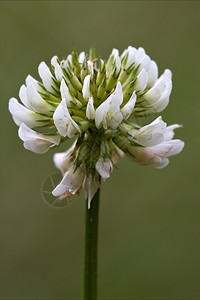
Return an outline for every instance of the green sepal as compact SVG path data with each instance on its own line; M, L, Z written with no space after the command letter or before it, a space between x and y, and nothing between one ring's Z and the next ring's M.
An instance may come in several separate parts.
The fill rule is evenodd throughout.
M91 61L95 59L96 57L96 51L94 47L91 47L89 51L89 60Z

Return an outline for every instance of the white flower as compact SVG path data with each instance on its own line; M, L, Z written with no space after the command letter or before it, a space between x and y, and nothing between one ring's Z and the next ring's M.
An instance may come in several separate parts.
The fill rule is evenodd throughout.
M146 103L145 105L152 107L154 113L155 112L160 112L167 106L169 101L169 97L171 93L172 87L172 83L171 79L172 75L170 70L165 70L165 71L161 77L156 81L154 85L143 97L143 98Z
M100 186L99 177L99 176L96 172L94 176L90 175L88 176L90 177L85 177L83 185L83 187L85 191L85 196L88 201L88 209L90 209L90 206L92 198L93 198L97 191Z
M62 171L63 175L71 165L73 162L72 158L68 155L67 154L66 152L61 152L63 153L58 153L54 154L53 160L56 167L60 169Z
M31 83L32 83L38 92L44 93L44 89L40 83L30 75L28 75L25 80L26 86L27 86Z
M82 52L80 53L78 59L80 64L81 63L82 64L85 58L85 52Z
M53 190L52 194L57 197L60 196L65 193L68 192L72 195L76 194L82 187L85 176L85 174L82 170L81 168L74 169L76 168L72 165L70 169L65 173L63 178L59 185Z
M90 97L87 105L86 112L86 117L91 120L94 120L95 118L95 111L94 106L93 97Z
M120 110L120 105L122 104L123 100L122 86L121 85L119 81L116 88L116 90L97 108L95 116L95 124L97 128L103 127L105 129L110 128L114 129L119 126L119 125L123 119L123 116Z
M151 61L150 67L148 71L148 82L147 86L149 87L153 86L158 78L158 68L156 63L154 62L156 61Z
M92 62L88 60L87 63L89 71L91 78L93 78L94 72L93 63Z
M65 137L67 136L70 138L74 136L75 134L79 132L80 133L81 131L79 127L76 123L71 117L67 107L65 98L62 99L62 100L55 111L53 117L55 125L58 131L61 135Z
M113 49L110 56L112 57L113 56L115 60L118 56L119 58L119 50L115 48L113 48Z
M167 141L171 140L174 136L174 130L183 126L178 124L172 124L174 125L167 126L164 136L164 140Z
M19 131L18 131L20 139L23 141L24 141L24 147L29 150L33 152L41 154L42 153L44 153L48 151L50 147L53 147L59 144L60 142L60 137L55 135L47 135L36 132L31 129L23 123L22 123L19 128Z
M55 83L53 79L53 77L48 67L45 62L41 62L38 68L38 71L41 78L44 86L47 90L48 91L54 94L55 94L55 90L56 88Z
M61 97L61 98L66 100L67 106L67 107L71 107L71 105L76 103L75 98L71 95L67 86L64 80L65 79L62 79L60 87Z
M71 166L73 162L73 153L75 150L76 140L75 143L65 152L58 153L54 154L53 159L55 166L64 174Z
M55 66L55 76L58 81L61 81L64 76L64 74L60 66L61 65L57 63Z
M58 55L57 57L56 55L52 57L51 60L51 65L55 67L57 65L58 61Z
M155 146L151 147L136 147L138 146L129 147L128 150L129 151L128 156L134 161L142 165L150 165L156 168L162 168L166 166L169 162L168 157L177 154L181 152L184 146L184 142L180 140L168 140L170 141L165 141Z
M149 56L147 55L146 54L143 48L140 47L137 52L138 60L139 67L139 71L143 69L146 69L144 70L148 71L151 65L151 60Z
M122 53L121 58L121 59L125 58L125 61L123 62L124 68L127 68L133 64L136 66L138 65L138 58L137 51L134 47L130 46L129 45L128 49L127 49Z
M83 97L86 99L84 100L88 100L91 96L92 98L92 94L90 88L90 75L87 75L84 80L83 85L82 91L83 95Z
M121 110L122 114L124 119L128 119L129 117L133 111L136 101L136 95L135 91L134 91L128 102L125 104Z
M69 67L69 70L73 64L72 55L71 54L67 56L66 61L65 59L60 62L61 67L65 69L66 71Z
M103 157L100 157L96 164L96 169L102 178L102 179L106 179L109 178L113 170L113 165L110 159L108 158L104 159Z
M134 86L135 91L139 91L141 93L143 92L147 85L149 77L147 71L144 69L143 68L136 78L136 82Z
M114 58L114 65L116 68L116 74L119 74L121 67L121 60L119 56L119 52L117 48L116 50L115 48L112 50L111 57L113 56Z
M30 82L27 87L26 90L27 95L28 99L29 102L31 106L36 112L48 115L50 114L51 115L55 109L43 99L37 91L34 85Z
M36 127L41 127L45 125L46 124L47 125L51 123L51 120L47 117L45 116L32 111L29 109L20 104L15 98L11 98L9 101L9 110L12 115L13 119L18 126L19 126L23 123L25 123L27 126L31 128Z
M33 110L33 107L32 107L27 95L27 87L24 85L22 85L19 92L19 97L21 101L24 105L26 107L31 110Z
M112 147L111 154L111 160L114 165L117 164L118 161L123 157L124 153L123 151L118 148L115 144L114 145L113 143L114 147Z
M145 126L138 130L137 132L134 136L134 140L140 144L144 146L154 146L160 143L164 140L164 135L166 131L166 123L162 121L162 119L163 118L159 117L158 118L148 125Z

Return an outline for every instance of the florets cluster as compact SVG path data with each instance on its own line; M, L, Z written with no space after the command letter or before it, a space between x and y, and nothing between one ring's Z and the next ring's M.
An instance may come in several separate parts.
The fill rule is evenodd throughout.
M94 48L90 49L89 56L82 52L78 55L76 49L61 62L56 55L51 60L50 69L43 61L39 66L38 71L43 83L36 80L29 75L26 79L26 84L21 86L19 95L22 105L14 97L9 100L9 109L15 122L19 127L19 136L24 142L25 148L37 153L44 153L50 148L58 145L67 139L76 136L76 141L67 152L55 154L54 159L55 164L63 174L63 179L53 192L53 196L68 197L79 192L84 189L88 198L89 203L99 187L100 183L100 178L105 179L109 177L114 166L124 153L134 161L144 165L150 165L160 169L169 163L168 157L178 153L182 150L184 143L179 140L173 140L174 130L181 126L176 124L169 126L164 122L160 116L148 125L144 126L140 125L144 117L154 116L165 108L168 104L172 86L171 71L167 70L158 78L158 66L145 52L143 48L128 47L120 56L118 50L114 48L107 62L97 57ZM40 127L45 127L46 133L41 133Z

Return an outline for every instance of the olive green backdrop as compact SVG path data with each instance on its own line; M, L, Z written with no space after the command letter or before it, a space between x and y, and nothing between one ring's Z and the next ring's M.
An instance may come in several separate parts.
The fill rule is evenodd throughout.
M103 183L101 195L99 247L99 299L200 299L200 223L199 176L199 124L200 102L199 84L200 80L200 42L199 38L200 18L200 1L180 1L98 1L65 1L8 1L0 3L0 72L1 102L0 106L1 122L1 159L0 170L1 174L0 229L0 299L81 299L84 208L84 197L77 198L69 205L64 208L54 208L47 205L41 195L41 186L45 178L56 171L52 159L53 153L64 150L69 144L62 145L60 149L50 151L42 156L26 151L17 135L17 129L7 108L9 98L18 96L19 89L28 74L37 77L37 67L43 59L47 64L55 53L61 58L67 55L76 47L78 51L87 50L94 44L98 55L107 58L114 46L121 51L130 45L144 47L146 51L158 64L160 73L169 67L173 73L173 90L168 108L162 114L167 124L178 123L184 124L183 128L176 131L176 137L184 140L186 144L181 154L171 158L169 166L161 170L140 166L130 162L126 158L121 161L109 180Z

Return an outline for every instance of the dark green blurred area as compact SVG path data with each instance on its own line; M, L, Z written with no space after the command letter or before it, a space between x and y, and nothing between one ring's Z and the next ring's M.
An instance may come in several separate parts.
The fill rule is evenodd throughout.
M1 137L1 160L0 249L0 299L81 299L84 208L83 197L77 198L65 208L52 208L45 203L41 195L41 186L45 178L56 171L52 159L54 152L64 151L70 143L64 145L43 155L38 155L25 150L17 134L17 129L7 108L9 98L18 96L19 89L28 74L38 78L37 67L43 59L47 64L55 53L61 58L70 53L75 46L78 51L87 50L94 44L98 54L107 59L113 47L122 51L130 45L137 47L142 46L159 67L160 73L169 67L173 73L173 91L168 108L161 114L168 124L179 123L184 124L183 129L178 129L175 136L185 141L186 145L182 153L171 159L168 167L161 170L139 166L124 159L118 164L118 168L103 185L101 196L99 248L99 299L200 299L200 221L199 180L199 127L200 97L199 92L200 70L200 42L199 38L200 18L200 2L186 1L122 1L89 1L60 2L40 1L9 1L0 3L0 29Z

